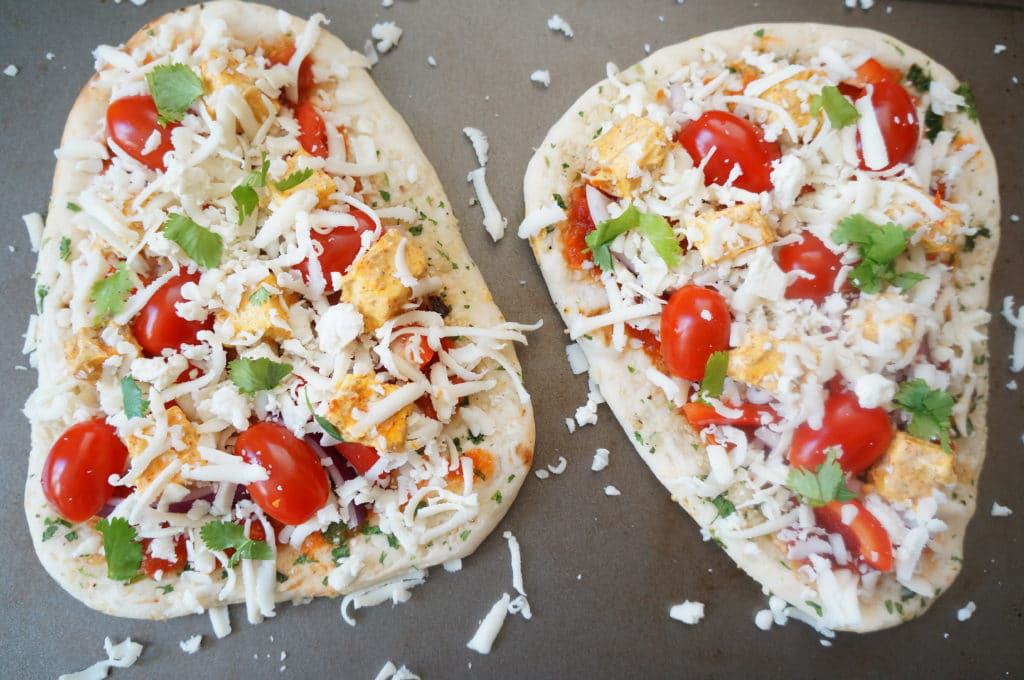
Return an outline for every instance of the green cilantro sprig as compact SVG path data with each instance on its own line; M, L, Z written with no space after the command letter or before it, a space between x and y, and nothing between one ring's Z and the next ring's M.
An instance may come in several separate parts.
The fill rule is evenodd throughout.
M703 396L716 398L720 397L724 388L724 381L727 373L729 360L729 355L728 351L718 351L712 353L707 360L703 378L701 382L701 391Z
M315 421L324 431L327 434L337 441L345 441L335 425L324 417L316 413L309 398L307 388L304 393L306 404L308 409L313 416Z
M912 416L907 429L911 435L927 440L938 439L944 451L951 452L950 439L951 417L954 400L947 392L932 388L921 378L902 383L893 401Z
M824 109L830 121L832 128L837 130L855 123L860 116L853 104L834 86L825 86L819 95L814 96L810 103L810 113L816 117L820 111Z
M95 283L90 292L90 298L94 304L94 324L100 325L110 318L121 312L127 298L134 286L131 276L123 261L116 266L114 271L105 278Z
M311 167L306 169L297 171L289 175L279 182L275 182L275 186L279 191L284 192L289 190L301 184L311 177L315 173Z
M248 304L252 306L261 306L265 304L270 300L271 294L270 290L264 286L260 286L257 290L252 293L248 298Z
M202 526L200 533L202 539L210 550L225 550L231 548L235 551L230 559L229 566L233 567L237 565L241 559L258 560L273 560L274 556L272 549L265 541L258 541L247 538L241 525L225 521L211 521Z
M906 73L906 80L910 83L920 92L924 93L929 91L932 78L930 73L925 71L922 67L915 63L910 66Z
M833 501L844 502L856 498L856 494L846 487L846 479L843 471L836 459L836 449L829 450L825 461L816 468L813 472L795 467L790 470L787 480L787 486L800 497L803 502L812 507L821 507Z
M861 214L856 214L843 219L831 235L832 240L841 244L845 243L857 246L861 260L851 272L849 278L854 285L865 293L878 293L884 284L893 284L905 291L926 277L922 274L913 272L896 273L894 266L895 259L905 251L909 241L907 231L892 223L881 225L872 222Z
M62 237L59 244L59 256L62 261L66 261L69 259L71 252L71 240L67 237Z
M120 382L125 414L129 418L143 417L148 413L150 405L148 400L144 400L141 388L131 376L124 376Z
M968 83L963 82L953 91L965 99L965 104L958 106L958 110L967 114L968 118L972 121L978 121L978 116L975 99L972 88Z
M261 390L270 390L277 386L284 377L291 373L293 368L291 364L275 362L267 358L250 359L246 358L239 358L230 362L228 366L231 380L242 393L252 395Z
M725 494L720 494L709 501L716 507L717 515L715 519L728 517L736 511L735 504L726 497Z
M619 217L607 220L599 224L595 230L586 235L585 241L593 256L594 262L603 270L607 271L612 269L610 245L616 238L630 230L639 229L648 239L657 253L670 268L676 266L682 249L669 223L662 216L651 213L643 213L631 204Z
M103 538L103 544L108 576L111 580L126 581L135 578L139 573L143 557L142 545L138 542L136 529L130 525L126 519L119 517L111 519L101 519L96 525L96 530L100 532Z
M223 240L221 236L195 222L187 216L176 213L169 213L162 230L165 237L180 246L189 257L200 266L208 269L215 268L220 265L223 249Z
M231 193L232 197L235 201L238 214L238 225L242 224L248 216L254 213L259 204L259 196L256 189L265 187L270 163L265 152L263 152L260 168L249 172L241 184L234 188Z
M158 66L146 74L146 82L158 111L160 124L165 125L169 122L180 122L193 102L205 93L205 87L201 78L186 65L177 63Z

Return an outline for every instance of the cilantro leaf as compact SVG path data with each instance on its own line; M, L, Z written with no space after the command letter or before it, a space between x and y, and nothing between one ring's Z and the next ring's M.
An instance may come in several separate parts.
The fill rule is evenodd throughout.
M911 435L927 440L938 439L944 451L951 452L949 435L951 414L954 403L953 398L945 391L933 389L921 378L902 383L893 401L910 414L912 419L907 428Z
M220 265L223 248L223 241L221 236L198 224L186 216L176 213L169 213L162 230L165 237L180 246L189 257L200 266L209 269Z
M147 400L143 399L142 391L134 379L129 376L124 376L120 382L124 406L125 414L128 418L144 417L148 412L150 404Z
M94 528L102 534L108 579L124 581L129 580L138 575L143 556L142 544L136 541L137 535L136 529L130 525L126 519L119 517L111 519L104 518L99 521Z
M983 226L976 229L975 233L965 236L964 248L965 252L971 252L975 249L977 240L980 238L987 238L991 237L991 232L989 228Z
M929 107L925 114L924 121L926 132L926 137L930 142L934 142L938 135L943 129L943 117L935 112Z
M67 209L73 212L81 212L82 208L76 203L69 201L66 204Z
M266 287L261 286L248 297L248 304L254 306L261 306L267 303L272 295Z
M875 293L880 291L883 284L890 283L906 290L925 277L920 274L912 272L896 273L894 266L895 259L905 251L909 242L908 233L896 224L890 223L879 225L872 222L861 214L854 214L843 219L830 236L837 243L855 245L862 259L850 272L849 279L860 290L867 293Z
M159 116L159 122L164 125L169 122L181 122L185 113L195 100L205 93L205 87L201 78L185 64L173 63L158 66L146 74L146 82L155 103Z
M924 71L922 67L915 63L911 65L906 74L906 80L912 84L917 90L923 93L929 91L932 78L930 73Z
M650 213L643 213L631 204L619 217L607 220L599 224L595 230L586 235L585 241L592 254L595 263L603 270L612 270L610 244L621 235L638 227L650 241L655 250L670 267L676 266L681 248L669 224L663 217Z
M553 193L552 195L556 205L563 210L567 210L567 207L563 197L557 193Z
M964 98L965 104L958 107L958 111L966 112L970 120L974 121L978 121L978 114L976 108L975 98L972 90L969 84L965 82L959 85L954 92Z
M757 30L754 33L755 37L761 38L764 37L765 33L765 29L762 28Z
M94 303L94 322L99 325L122 311L125 302L134 285L124 262L120 262L110 275L94 284L90 292L90 298Z
M35 290L36 298L37 312L42 313L44 302L49 293L49 287L45 285L38 285Z
M338 441L345 441L336 427L336 426L324 417L316 413L309 398L308 389L304 392L307 407L317 423L329 436Z
M311 167L304 170L297 171L289 175L279 182L275 182L275 186L279 191L284 192L289 190L301 184L311 177L315 173Z
M259 391L272 389L277 386L284 377L291 373L293 367L289 364L275 362L266 358L251 359L245 358L239 358L230 362L228 366L231 380L242 393L252 395Z
M385 202L390 202L391 198L390 192L382 189L379 192L382 198Z
M70 256L71 243L69 237L62 237L60 242L59 249L59 256L62 261L67 261Z
M729 500L723 493L710 500L716 509L718 514L716 518L726 518L735 512L736 509L734 503Z
M825 86L819 95L813 97L810 103L810 111L812 115L817 116L820 110L824 109L830 121L832 128L837 130L855 123L860 116L853 104L834 86Z
M729 357L728 351L718 351L712 353L707 360L703 379L701 382L701 390L703 395L716 398L721 396L728 367Z
M225 521L212 521L203 525L200 531L201 538L210 550L218 550L235 549L228 566L236 566L241 559L260 560L270 560L274 558L273 549L264 541L257 541L247 538L244 533L244 528L240 525Z
M825 462L819 465L814 472L794 467L790 470L786 485L795 493L800 496L803 502L812 507L821 507L833 501L844 502L856 498L856 494L847 488L845 476L841 467L836 460L836 451L833 447L828 452Z
M254 213L259 203L259 195L255 189L265 187L270 163L266 152L263 151L260 168L251 171L241 183L231 191L231 195L235 201L238 214L238 223L242 224L247 217Z

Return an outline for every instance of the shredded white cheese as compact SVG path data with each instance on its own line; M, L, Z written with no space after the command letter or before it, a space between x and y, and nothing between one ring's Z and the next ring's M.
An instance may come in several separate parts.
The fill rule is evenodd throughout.
M705 605L701 602L687 601L680 604L672 606L669 612L669 616L673 619L689 625L696 625L704 616Z
M495 203L486 182L485 168L481 167L469 173L466 180L472 183L478 200L484 213L483 224L488 233L495 242L503 237L506 225L506 219L502 216Z
M108 636L104 641L104 649L108 658L97 662L91 666L81 671L59 676L59 680L101 680L107 677L110 668L126 668L132 666L139 658L143 650L143 645L133 641L130 637L114 645Z
M467 645L469 649L485 655L490 653L494 642L502 627L508 612L510 597L508 593L504 593L492 606L481 622L477 630Z

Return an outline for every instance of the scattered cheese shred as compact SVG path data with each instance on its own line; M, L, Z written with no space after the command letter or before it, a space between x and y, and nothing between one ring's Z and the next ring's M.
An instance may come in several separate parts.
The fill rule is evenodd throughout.
M464 127L463 132L472 144L478 163L482 167L486 167L488 160L489 144L487 136L482 131L477 128L469 127Z
M110 668L126 668L132 666L139 658L143 650L143 645L133 641L130 637L117 644L112 643L108 636L104 641L104 649L108 657L79 672L61 675L58 680L101 680L107 677Z
M484 216L483 223L485 228L494 241L498 241L503 237L506 225L506 219L502 216L495 203L486 182L485 168L481 167L469 173L467 180L472 183L479 202L483 210Z
M673 619L689 625L694 625L704 618L704 613L705 605L700 602L691 601L687 600L680 604L672 606L669 612L669 616Z
M485 655L490 653L494 642L501 630L508 612L510 597L506 591L492 606L481 622L477 630L467 645L469 649Z
M197 634L179 642L179 646L182 651L187 654L194 654L199 651L203 637L201 634Z

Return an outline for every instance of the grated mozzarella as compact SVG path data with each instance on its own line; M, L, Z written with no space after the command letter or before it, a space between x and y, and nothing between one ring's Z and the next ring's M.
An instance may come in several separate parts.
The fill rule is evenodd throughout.
M107 658L98 662L80 672L59 675L59 680L101 680L107 677L110 668L128 668L135 664L143 650L143 645L135 642L129 637L120 643L114 644L108 636L104 641L104 648Z
M672 606L669 611L669 616L673 619L689 625L694 625L704 618L705 610L705 605L700 602L686 600L683 603Z
M471 127L464 127L463 132L471 143L479 165L481 167L486 167L488 160L489 145L487 137L481 130Z
M508 612L510 597L508 593L503 593L500 599L494 603L479 625L477 630L467 645L469 649L484 655L489 654L496 639L501 630Z
M469 173L466 180L472 183L478 200L484 213L483 225L494 241L498 241L503 237L507 221L502 216L495 203L486 182L485 168L481 167Z

